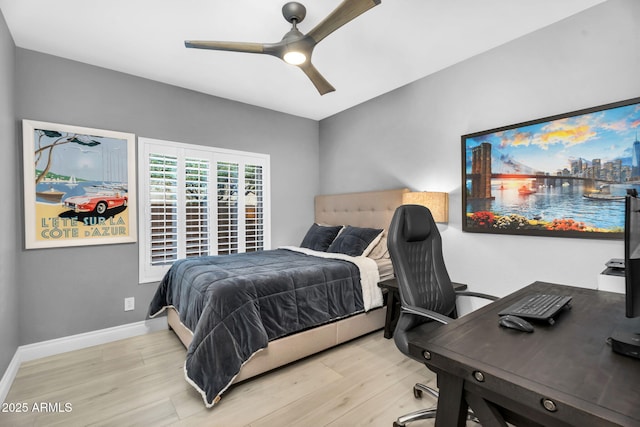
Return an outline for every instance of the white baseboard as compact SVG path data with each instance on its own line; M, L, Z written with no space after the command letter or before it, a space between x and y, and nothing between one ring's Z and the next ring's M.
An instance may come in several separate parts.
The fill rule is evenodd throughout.
M19 351L17 350L12 359L3 376L0 380L0 402L4 403L4 401L8 393L14 379L18 372L21 362L20 363Z
M20 366L24 362L106 343L141 335L152 332L168 329L167 320L164 316L138 322L90 332L26 345L19 347L0 381L0 402L4 402L7 395Z

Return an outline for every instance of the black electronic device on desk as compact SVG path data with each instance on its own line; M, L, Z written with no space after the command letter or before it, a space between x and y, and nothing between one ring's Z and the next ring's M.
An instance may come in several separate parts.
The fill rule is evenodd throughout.
M608 268L620 270L624 270L625 268L625 263L624 259L618 258L612 258L605 264Z
M534 331L533 327L530 323L523 319L517 316L511 315L505 315L500 317L499 325L506 328L530 333Z
M610 276L614 276L625 277L625 263L624 259L617 258L613 258L608 261L605 264L607 268L600 274L602 274Z
M572 297L559 295L545 294L534 294L524 297L512 305L498 313L501 316L511 315L512 316L517 316L521 318L547 322L552 326L555 322L555 318L560 311L570 307Z
M625 201L625 229L624 236L625 256L624 260L625 274L625 287L626 317L632 319L616 328L609 339L614 352L628 356L640 358L640 201L637 190L633 188L627 190L627 195Z

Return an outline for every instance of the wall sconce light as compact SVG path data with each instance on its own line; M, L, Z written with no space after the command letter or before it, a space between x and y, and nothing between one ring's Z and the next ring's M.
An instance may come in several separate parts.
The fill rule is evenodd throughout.
M436 223L448 223L448 193L444 192L408 192L403 194L403 204L413 204L425 206L430 210Z

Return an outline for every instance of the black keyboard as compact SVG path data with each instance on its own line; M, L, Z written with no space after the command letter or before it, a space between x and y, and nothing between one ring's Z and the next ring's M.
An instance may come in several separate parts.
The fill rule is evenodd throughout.
M498 313L500 316L505 315L514 315L519 317L546 321L552 324L555 322L554 318L558 312L564 308L569 308L572 297L566 296L543 294L535 294L524 297L516 303L504 310Z

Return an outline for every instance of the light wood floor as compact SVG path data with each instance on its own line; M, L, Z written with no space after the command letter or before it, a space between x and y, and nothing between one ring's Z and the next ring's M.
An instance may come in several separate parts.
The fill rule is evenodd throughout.
M379 426L390 427L397 416L434 404L434 399L425 395L420 401L412 396L413 383L421 382L434 386L435 376L422 365L405 357L396 349L392 340L385 339L379 331L230 388L214 408L206 409L199 394L184 380L183 367L186 350L171 331L161 331L142 336L28 362L22 365L6 399L7 404L26 403L27 413L0 413L0 426L85 426L89 425L138 426L332 426ZM42 403L48 404L53 413L33 411L34 403L38 409ZM409 424L416 427L433 426L433 421L420 421Z

